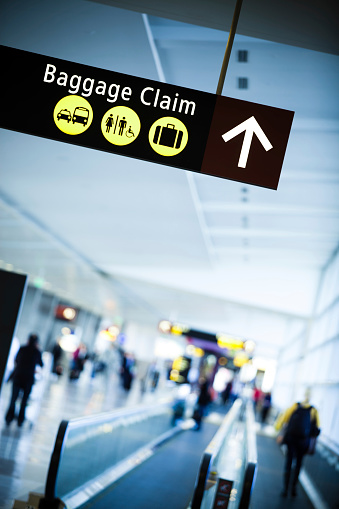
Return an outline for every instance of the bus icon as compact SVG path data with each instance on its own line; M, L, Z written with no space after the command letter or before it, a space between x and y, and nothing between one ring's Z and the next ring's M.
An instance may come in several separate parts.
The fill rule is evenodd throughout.
M82 124L85 126L87 124L89 117L89 111L87 108L83 107L76 107L74 110L73 116L72 119L73 125L75 122L78 123Z

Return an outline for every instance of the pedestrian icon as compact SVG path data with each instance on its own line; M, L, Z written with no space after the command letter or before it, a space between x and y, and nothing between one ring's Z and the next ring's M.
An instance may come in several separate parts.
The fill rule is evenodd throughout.
M141 125L139 117L135 111L130 108L123 106L116 106L107 111L102 118L101 127L102 132L107 141L115 145L126 145L132 143L137 137L140 131Z
M105 123L106 127L106 132L110 133L109 132L110 130L113 125L113 116L114 115L110 114Z
M186 126L178 119L173 117L163 117L154 122L149 131L149 142L153 150L159 154L165 156L173 156L179 154L186 146L188 139L188 134Z
M122 136L124 134L124 130L126 127L127 123L125 117L123 117L119 122L119 136Z
M55 106L53 115L55 123L59 129L67 134L74 135L80 134L87 130L91 124L93 119L93 111L89 102L83 97L75 95L70 95L61 99Z

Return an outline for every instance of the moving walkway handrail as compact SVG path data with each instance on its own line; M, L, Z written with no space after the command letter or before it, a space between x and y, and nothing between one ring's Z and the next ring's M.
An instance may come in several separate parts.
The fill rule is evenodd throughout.
M239 509L248 509L251 495L255 480L257 468L257 448L256 444L255 421L253 406L252 402L248 400L246 407L246 467L242 492L239 507Z
M231 431L232 426L239 414L242 406L242 402L241 399L237 399L233 404L231 408L225 417L219 429L205 450L202 458L191 505L191 509L200 509L210 468L214 460L220 451L227 435Z
M45 508L49 507L49 503L51 508L58 507L59 500L56 497L56 485L59 466L62 455L67 434L68 434L68 426L70 421L64 420L60 423L51 458L45 486L45 495L40 507Z
M58 506L60 500L57 496L56 489L60 464L63 454L66 442L70 432L75 429L85 429L92 425L96 425L105 427L109 426L113 429L121 425L126 425L134 423L136 418L139 420L158 415L170 407L169 402L166 402L155 405L151 405L129 409L122 409L95 415L82 417L70 420L64 420L60 423L53 451L51 458L46 482L44 499L40 504L40 508L45 508L51 509ZM83 438L78 439L78 441L85 441L88 435L84 434Z

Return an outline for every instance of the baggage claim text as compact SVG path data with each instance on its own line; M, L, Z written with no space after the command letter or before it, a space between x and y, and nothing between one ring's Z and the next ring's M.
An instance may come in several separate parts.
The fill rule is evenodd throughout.
M93 93L104 96L107 94L106 100L110 103L115 103L120 98L124 101L129 101L132 95L132 89L129 87L122 87L117 84L110 84L108 87L105 81L98 80L97 82L91 78L86 78L83 80L82 76L74 74L69 78L67 73L60 71L58 77L56 74L57 70L55 65L47 64L43 81L50 84L56 80L56 85L67 87L70 94L77 94L80 92L83 97L90 97ZM162 95L159 88L155 89L149 86L142 89L140 96L140 101L147 106L159 107L164 110L194 115L196 106L195 102L179 98L179 94L175 93L174 99L167 95Z

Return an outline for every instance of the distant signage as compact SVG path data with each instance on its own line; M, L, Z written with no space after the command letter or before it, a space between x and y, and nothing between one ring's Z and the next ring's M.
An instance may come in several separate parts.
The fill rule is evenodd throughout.
M234 496L232 496L232 491L233 481L219 478L214 501L213 509L227 509L230 500L234 500Z
M105 70L11 48L1 46L2 68L5 79L1 80L1 99L7 103L1 112L0 127L55 140L202 173L270 188L277 188L293 117L293 112L229 98Z
M63 305L57 305L55 309L55 318L57 319L71 322L74 321L77 315L78 311L74 308L69 306Z
M194 329L184 324L173 322L168 321L170 320L161 320L158 325L159 331L165 334L170 334L180 336L186 336L190 338L198 339L211 342L218 343L220 348L226 348L234 350L239 350L244 349L245 343L243 339L234 336L229 334L223 333L212 333Z
M188 383L188 374L190 370L192 359L186 356L181 356L176 358L173 362L172 367L169 374L169 379L177 383L177 384L181 384Z

